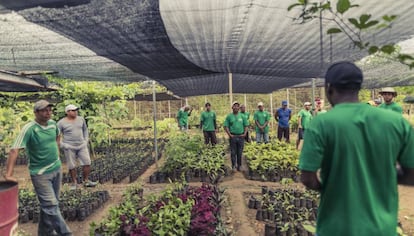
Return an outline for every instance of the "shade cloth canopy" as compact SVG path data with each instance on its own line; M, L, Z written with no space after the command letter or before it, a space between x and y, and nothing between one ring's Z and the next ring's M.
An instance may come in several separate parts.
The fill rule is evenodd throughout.
M232 72L234 93L269 93L277 89L308 84L311 78L322 78L330 63L342 60L358 60L368 55L353 46L349 39L342 35L327 36L326 30L334 25L326 19L315 19L309 23L301 25L291 19L299 14L298 10L287 11L288 6L296 2L295 0L147 0L43 0L39 1L8 0L0 2L0 29L2 33L0 40L0 69L13 70L55 70L62 76L79 80L134 81L153 79L165 86L176 95L185 96L227 93L229 89L228 76ZM414 0L351 1L361 7L351 9L346 15L346 19L368 13L378 18L384 15L399 15L392 28L375 30L362 35L374 44L395 43L412 38L414 34L413 17ZM371 62L362 65L365 76L365 87L414 85L414 72L396 62L388 62L377 64ZM322 25L322 38L319 36Z

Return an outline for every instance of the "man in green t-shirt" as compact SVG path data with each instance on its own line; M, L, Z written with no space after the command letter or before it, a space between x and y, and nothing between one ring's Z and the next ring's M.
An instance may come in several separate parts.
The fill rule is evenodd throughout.
M333 108L324 115L316 116L312 122L306 130L303 148L300 155L299 167L302 173L301 180L306 187L315 190L320 191L321 195L317 219L317 236L324 236L385 236L396 235L398 212L398 192L397 183L410 185L414 185L414 131L408 122L400 115L379 109L364 103L359 103L358 95L363 79L362 71L351 62L340 62L332 65L328 70L325 77L325 86L326 96ZM396 164L401 166L402 172L397 171ZM320 169L320 175L316 174Z
M381 88L380 94L383 98L384 99L384 103L381 104L377 107L381 108L394 111L401 114L403 113L403 110L401 106L392 100L397 96L397 92L392 88L391 87Z
M25 149L28 160L28 165L32 183L40 204L40 217L38 227L38 235L72 235L61 214L59 207L59 201L60 187L62 179L61 162L59 158L58 144L59 142L59 130L55 122L51 120L52 108L52 104L45 100L40 100L35 103L34 108L35 120L25 125L11 147L8 158L6 172L4 176L6 180L18 182L12 175L16 160L20 149Z
M305 130L306 130L309 125L309 124L312 119L311 107L311 103L309 102L305 102L304 105L304 109L300 110L298 114L298 138L296 144L296 148L299 149L300 149L301 143L304 137Z
M258 104L258 109L254 114L254 119L256 127L255 132L256 130L256 142L261 144L262 140L265 144L269 142L269 128L268 124L270 120L271 115L266 111L264 111L264 105L261 101Z
M216 114L215 112L211 110L211 105L208 101L205 105L205 111L201 113L200 120L200 127L203 131L204 138L205 142L205 144L209 144L210 142L213 146L218 143L217 142L216 133L217 129L216 118Z
M223 127L224 125L225 130L228 135L230 140L231 157L232 167L234 171L237 167L238 172L241 170L242 162L242 156L244 145L244 140L247 130L248 123L245 116L239 113L239 102L233 102L232 107L233 112L227 115Z
M176 117L179 129L184 131L188 129L188 117L191 115L192 109L189 105L185 105L184 107L180 108L178 112Z
M244 115L246 118L249 124L248 125L250 125L249 121L250 117L250 113L246 111L246 106L243 104L241 104L240 107L240 113ZM247 128L246 137L245 135L245 140L246 142L250 142L250 137L249 126Z

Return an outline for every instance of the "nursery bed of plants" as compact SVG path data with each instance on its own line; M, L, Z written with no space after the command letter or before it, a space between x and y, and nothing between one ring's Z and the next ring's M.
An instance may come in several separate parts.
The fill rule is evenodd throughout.
M90 215L101 207L109 198L109 194L107 190L90 191L82 189L76 190L66 190L61 193L59 205L62 215L67 221L83 221ZM18 220L20 224L26 223L31 221L36 224L39 220L40 208L38 200L34 191L26 189L19 189L19 218Z
M214 177L223 177L230 176L232 172L229 166L226 165L225 145L221 144L218 144L214 146L205 145L200 135L193 135L191 136L186 133L181 133L169 141L165 146L165 161L160 170L151 175L149 181L151 183L162 183L172 181L200 182L209 182Z
M299 172L298 168L299 156L299 151L295 148L294 144L291 144L277 141L273 141L266 144L253 142L251 143L246 143L244 150L244 155L246 159L248 168L248 175L246 178L254 180L278 182L285 178L290 178L297 183L299 180Z
M95 155L99 157L91 162L91 167L90 180L102 183L112 180L113 183L118 183L129 176L129 182L135 181L148 167L154 163L153 152L153 140L149 139L121 139L113 141L110 145L101 146L95 149ZM76 167L77 173L78 183L82 183L82 166ZM63 173L63 183L69 183L73 181L69 173ZM164 147L165 139L159 139L160 154Z
M283 236L294 235L305 236L312 235L311 231L314 232L314 227L311 226L315 224L319 197L318 193L314 191L299 189L286 186L279 189L271 189L266 186L262 186L262 191L260 195L250 195L248 199L248 208L256 210L256 220L263 221L265 222L265 235L277 235Z
M223 201L223 191L218 186L204 183L199 187L193 187L186 184L176 183L168 185L160 194L150 194L143 198L143 190L140 184L135 184L129 187L125 192L122 203L117 206L110 209L108 217L99 223L92 222L90 235L139 235L143 236L150 235L228 235L222 224L220 212Z

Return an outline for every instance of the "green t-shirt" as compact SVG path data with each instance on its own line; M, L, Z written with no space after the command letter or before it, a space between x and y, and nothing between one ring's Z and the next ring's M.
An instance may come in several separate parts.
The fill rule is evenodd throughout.
M177 118L180 126L187 126L188 122L188 120L189 112L187 111L181 110L181 108L177 114Z
M307 129L311 120L312 120L312 113L309 111L305 109L301 109L303 110L300 110L298 114L299 118L300 120L301 118L301 124L303 129Z
M264 111L257 110L254 114L254 119L255 123L258 122L261 126L265 124L266 120L268 122L270 119L270 114L268 112ZM264 133L268 133L269 131L269 127L267 124L264 130ZM260 131L260 130L256 124L256 133L259 133Z
M394 102L393 102L389 104L383 103L378 106L380 108L390 110L397 112L401 114L403 113L403 111L402 107L398 104Z
M202 112L200 117L200 121L202 124L203 131L215 131L216 115L217 114L213 111L206 111Z
M59 130L56 124L53 120L49 120L46 127L41 125L34 121L31 122L25 125L13 144L12 147L14 149L19 149L24 148L26 152L28 159L28 163L29 171L31 175L37 175L46 174L55 171L61 167L61 162L59 158L59 153L57 144L56 139L59 134Z
M244 115L249 125L250 113L248 112L238 112L243 115Z
M398 204L397 175L395 165L397 161L403 166L409 168L414 168L414 130L404 118L400 115L372 107L367 104L357 103L337 104L333 109L323 115L315 117L310 126L306 129L303 147L300 156L299 169L314 172L320 169L322 188L317 223L317 235L322 236L329 236L333 235L342 236L385 236L396 235Z
M239 113L238 112L236 116L234 113L231 113L227 115L227 116L224 123L224 127L228 127L231 134L239 135L244 134L244 129L249 125L245 116Z

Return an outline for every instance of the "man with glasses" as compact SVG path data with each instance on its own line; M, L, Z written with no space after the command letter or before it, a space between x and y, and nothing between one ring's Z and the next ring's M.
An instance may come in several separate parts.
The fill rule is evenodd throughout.
M17 179L13 177L13 171L18 154L20 149L25 149L28 160L28 166L32 183L40 204L40 217L38 227L38 235L72 235L61 214L59 207L59 201L60 187L62 178L61 163L59 156L58 146L59 138L59 131L55 121L51 120L52 108L52 104L45 100L40 100L35 103L34 108L35 120L25 125L13 144L9 153L6 171L4 178L9 181L17 182Z
M90 166L91 162L88 147L88 142L89 138L88 129L85 121L83 117L78 116L78 112L79 108L76 106L71 104L65 107L66 116L59 121L58 121L57 125L63 138L61 141L60 146L63 149L65 157L67 158L67 164L73 183L70 189L76 189L78 185L76 165L76 159L78 159L82 167L83 175L83 182L85 187L94 187L97 183L89 180L89 175L91 170Z

